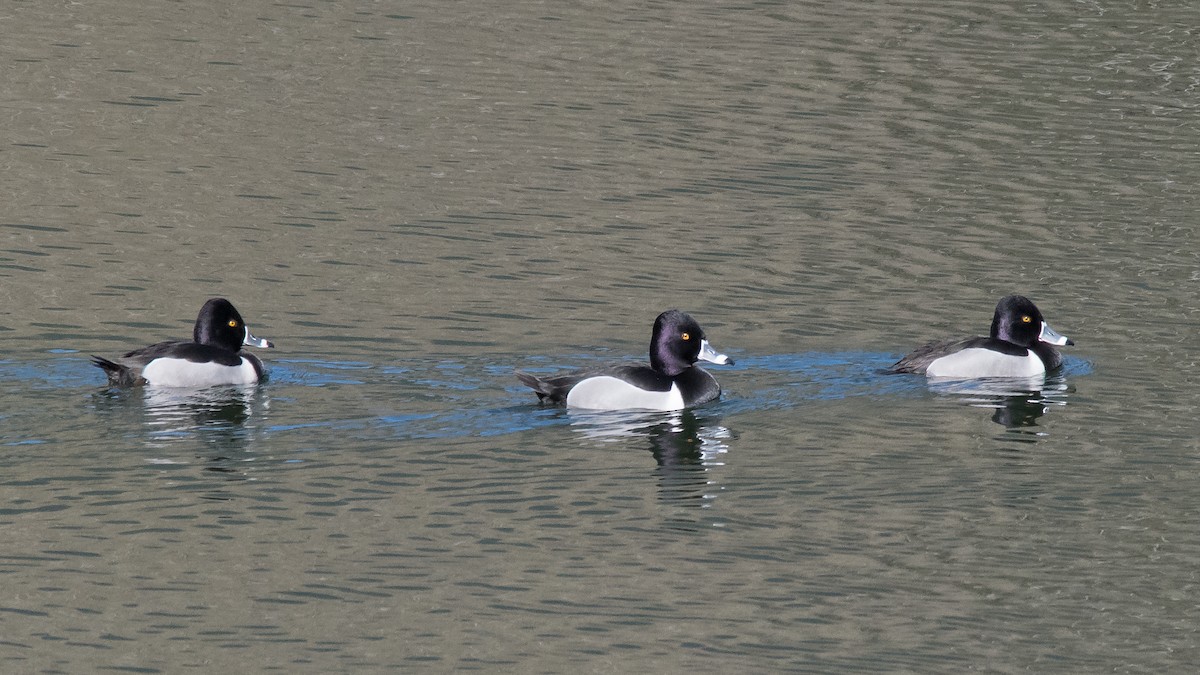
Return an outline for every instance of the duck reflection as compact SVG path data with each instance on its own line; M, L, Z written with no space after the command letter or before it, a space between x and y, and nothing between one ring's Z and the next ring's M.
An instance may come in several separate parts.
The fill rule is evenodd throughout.
M160 435L203 434L209 443L216 445L226 445L228 441L236 441L239 445L245 443L245 424L255 413L256 406L265 409L268 405L268 398L259 395L260 387L252 386L217 387L199 390L183 391L160 388L147 388L145 394L146 423Z
M929 388L936 393L960 398L967 406L993 409L992 420L1012 432L1037 427L1037 420L1053 408L1065 406L1067 397L1071 390L1064 376L1060 374L1052 376L1037 376L1029 378L989 378L970 380L929 380Z
M146 442L149 447L164 448L177 443L201 443L206 460L213 463L209 468L215 471L230 470L220 468L232 457L244 454L251 440L252 427L247 424L251 418L262 415L269 407L269 399L257 385L225 386L200 389L149 387L131 390L107 390L103 395L110 413L127 418L118 422L132 429L139 425L146 433Z
M666 412L639 412L571 413L571 425L586 437L604 442L644 438L656 463L660 497L664 502L708 508L721 489L713 470L724 465L723 458L729 448L730 431L713 417L700 417L691 410Z

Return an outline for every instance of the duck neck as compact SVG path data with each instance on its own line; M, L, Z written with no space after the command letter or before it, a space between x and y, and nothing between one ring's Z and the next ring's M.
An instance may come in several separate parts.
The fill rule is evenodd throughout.
M665 348L658 348L652 347L650 354L650 362L653 369L670 377L675 377L689 368L690 366L684 365L672 354L667 352Z

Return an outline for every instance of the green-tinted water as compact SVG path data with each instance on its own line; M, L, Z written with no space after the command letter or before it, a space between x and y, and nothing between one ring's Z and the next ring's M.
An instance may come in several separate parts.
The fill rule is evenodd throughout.
M4 672L509 670L516 671L1187 671L1199 658L1194 562L1200 554L1194 337L1200 267L1194 219L1198 183L1194 9L1188 3L970 2L546 5L168 3L149 16L141 3L13 3L2 12L4 218L0 218L0 490L2 662ZM712 369L726 390L722 402L680 415L583 415L538 407L510 373L643 357L654 315L672 305L691 311L738 366ZM1064 373L1040 393L949 392L879 370L929 337L985 331L997 297L1028 293L1056 328L1075 339ZM267 384L244 392L109 392L87 358L188 334L198 307L213 294L233 299L257 335L275 340Z

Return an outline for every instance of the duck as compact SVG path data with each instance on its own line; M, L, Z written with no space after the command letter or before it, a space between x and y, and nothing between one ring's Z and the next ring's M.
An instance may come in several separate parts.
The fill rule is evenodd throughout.
M273 348L273 342L255 337L249 330L240 314L229 300L220 297L208 299L200 310L194 326L192 341L165 341L128 352L115 360L93 355L90 361L105 372L110 386L121 387L144 385L167 387L205 387L223 385L244 385L256 383L266 377L263 363L257 356L241 350L242 346Z
M1036 305L1027 296L1009 295L1000 299L995 309L989 336L950 339L933 342L919 348L902 358L890 367L891 372L924 374L930 378L944 378L967 379L997 377L1036 377L1062 367L1062 357L1056 346L1074 345L1074 341L1051 328Z
M654 323L649 352L649 364L641 363L620 364L555 376L540 377L521 371L516 372L517 378L536 393L540 402L548 402L586 410L647 410L670 411L693 407L719 398L721 389L715 378L695 363L701 360L720 365L734 365L733 359L717 351L708 341L702 328L692 316L677 309L671 309L659 314Z

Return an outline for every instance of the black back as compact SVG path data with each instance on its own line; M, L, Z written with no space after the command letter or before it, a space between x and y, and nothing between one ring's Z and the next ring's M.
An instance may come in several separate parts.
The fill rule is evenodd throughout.
M536 392L540 401L549 401L553 403L565 403L568 394L572 388L580 382L591 377L608 376L623 380L645 390L666 392L670 390L674 380L653 369L644 363L639 364L618 364L561 375L541 378L522 371L516 371L517 378Z

